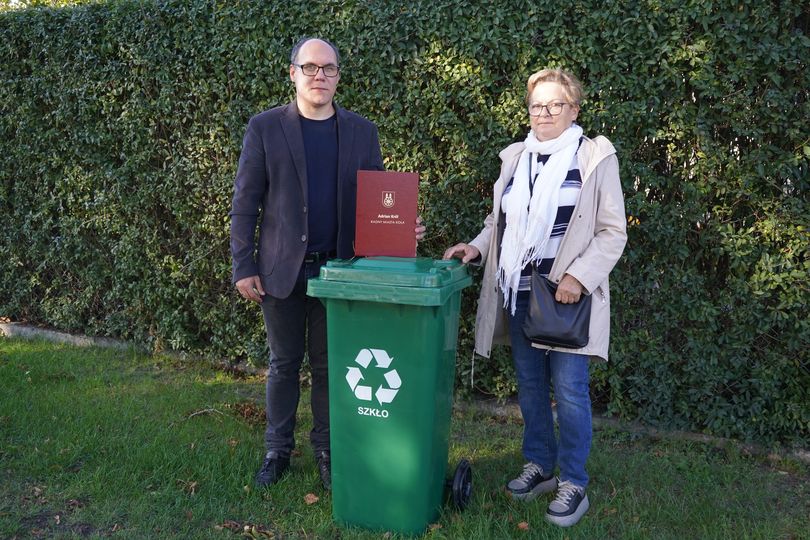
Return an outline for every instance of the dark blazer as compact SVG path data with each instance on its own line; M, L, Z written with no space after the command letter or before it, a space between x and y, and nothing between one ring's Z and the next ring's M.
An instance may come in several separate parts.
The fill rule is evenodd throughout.
M307 203L307 177L305 151L297 106L294 102L265 111L251 118L246 131L236 176L232 203L230 244L233 263L233 282L252 275L259 275L265 292L275 297L284 298L291 293L307 250L308 240ZM355 231L356 185L356 170L383 170L383 165L377 129L373 123L356 114L336 106L338 133L338 202L337 258L350 258L354 255L353 246ZM259 227L258 241L255 234L257 223Z

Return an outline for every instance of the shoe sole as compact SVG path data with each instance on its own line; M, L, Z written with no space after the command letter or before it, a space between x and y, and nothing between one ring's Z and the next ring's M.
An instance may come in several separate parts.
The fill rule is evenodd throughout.
M562 527L569 527L577 523L581 518L589 509L589 501L586 494L575 512L566 516L557 516L546 513L546 520L553 524Z
M541 482L530 491L525 493L517 493L510 491L510 493L513 499L529 502L541 494L552 492L557 488L557 481L556 477L552 477L551 479Z

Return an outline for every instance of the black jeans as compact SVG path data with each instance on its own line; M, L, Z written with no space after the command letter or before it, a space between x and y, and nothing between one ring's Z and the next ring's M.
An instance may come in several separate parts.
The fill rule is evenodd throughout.
M262 303L262 308L270 353L270 358L266 386L266 420L265 444L268 451L276 451L281 455L289 455L295 446L294 434L296 415L300 394L300 370L306 349L312 377L311 406L313 417L313 428L310 434L311 443L315 452L329 451L329 414L328 391L326 309L319 299L306 296L307 279L318 275L322 263L303 263L295 286L289 297L282 299L266 295Z

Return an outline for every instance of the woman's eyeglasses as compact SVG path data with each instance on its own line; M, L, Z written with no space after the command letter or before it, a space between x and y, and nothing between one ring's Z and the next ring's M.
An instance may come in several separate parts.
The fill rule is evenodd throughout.
M550 116L557 116L561 113L565 105L570 105L569 103L561 102L553 102L547 104L533 103L528 106L528 112L531 117L542 116L544 108Z

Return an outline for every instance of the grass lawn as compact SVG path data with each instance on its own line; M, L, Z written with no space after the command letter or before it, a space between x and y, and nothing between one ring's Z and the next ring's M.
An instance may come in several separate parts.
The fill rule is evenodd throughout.
M264 384L261 378L243 378L164 357L148 357L132 352L68 346L0 337L0 538L271 538L398 538L396 534L339 528L331 520L331 496L322 492L308 441L310 425L308 396L303 396L292 472L279 484L267 490L255 490L251 481L262 455ZM449 460L453 467L464 456L472 461L475 485L469 508L460 514L448 508L424 535L429 538L465 539L516 538L787 539L810 538L810 470L798 462L765 460L744 454L735 444L722 449L696 442L656 441L626 432L607 429L596 431L589 465L591 510L576 527L561 531L542 519L550 495L526 504L507 498L502 486L521 469L520 421L489 416L470 406L453 413Z

